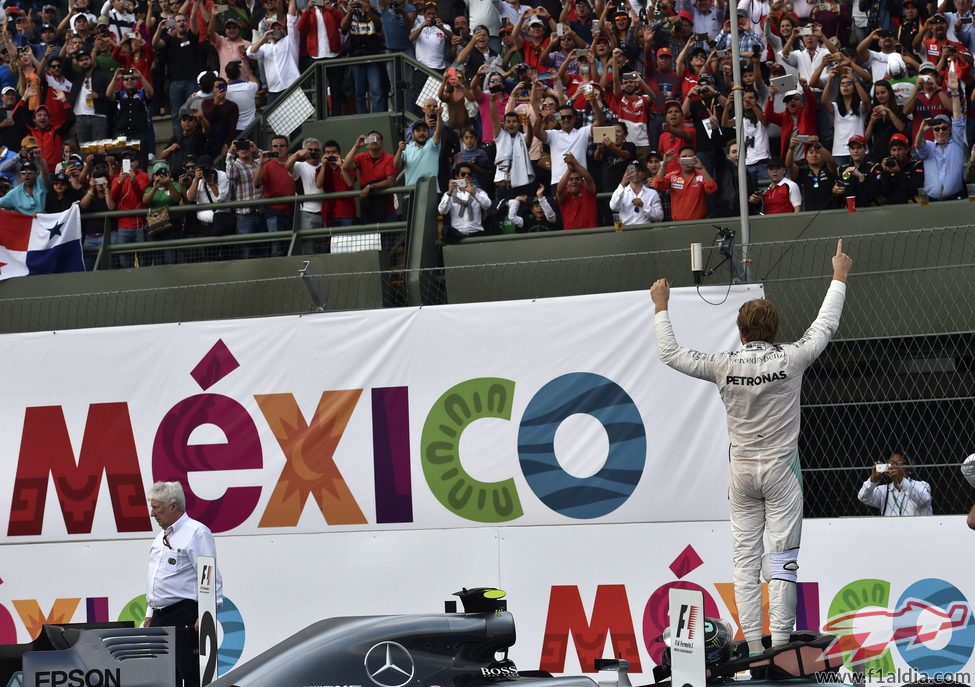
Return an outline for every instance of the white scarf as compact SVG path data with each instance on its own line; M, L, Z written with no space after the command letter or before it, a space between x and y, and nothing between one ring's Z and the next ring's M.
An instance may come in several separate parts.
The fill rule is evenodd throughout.
M509 134L506 130L502 130L496 138L496 165L508 180L511 187L517 187L529 184L534 177L534 172L529 159L528 149L525 140L524 134L520 131L513 136Z

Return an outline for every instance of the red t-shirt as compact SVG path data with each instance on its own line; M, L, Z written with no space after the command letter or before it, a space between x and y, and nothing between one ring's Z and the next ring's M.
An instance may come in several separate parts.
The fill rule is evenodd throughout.
M763 195L764 205L764 214L768 215L777 214L788 214L796 212L790 197L790 189L789 185L785 183L779 184L770 184Z
M350 197L335 200L323 201L322 214L326 226L332 226L332 221L336 219L347 219L357 217L355 198ZM327 193L353 190L355 181L355 171L350 174L353 179L353 185L346 184L340 168L333 169L326 166L323 192Z
M287 170L284 164L275 159L270 159L264 166L262 172L263 196L267 198L295 196L295 180ZM287 203L269 205L272 210L280 212L292 212L293 204Z
M680 125L683 132L690 136L690 141L681 138L669 132L663 132L660 136L658 142L658 150L661 155L665 157L667 151L673 150L674 155L666 167L667 173L676 173L679 169L679 150L685 146L689 146L696 149L696 131L693 125L685 122Z
M111 180L110 193L116 204L116 210L144 209L145 206L142 201L143 195L151 183L147 174L140 170L132 176L127 177L123 180L120 175ZM144 225L144 216L131 216L127 217L118 217L117 228L138 228Z
M563 228L567 230L577 229L592 228L597 226L597 210L596 196L584 185L580 187L580 192L575 194L568 192L560 202L560 207L563 223Z
M696 170L686 177L681 172L669 173L662 178L654 178L653 185L656 190L671 190L671 214L674 221L702 219L706 218L708 213L706 195L717 191L717 184L712 180L705 182L702 174Z
M935 39L927 39L922 41L922 58L936 65L939 63L944 47L949 45L955 47L958 53L968 53L967 47L961 43L947 39L942 43ZM965 60L956 60L956 70L958 73L959 81L967 81L970 70L969 62ZM947 68L940 72L943 79L946 85L947 79Z
M395 167L394 156L383 151L379 157L374 159L368 152L355 154L354 159L357 168L360 188L364 188L367 184L383 181L390 175L396 176L398 172ZM390 194L388 211L392 213L395 209L393 203L393 196Z
M951 111L944 107L937 92L929 96L922 90L915 101L915 106L913 114L911 139L912 145L923 121L939 114L945 114L951 117ZM929 129L925 136L926 140L934 140L933 132Z

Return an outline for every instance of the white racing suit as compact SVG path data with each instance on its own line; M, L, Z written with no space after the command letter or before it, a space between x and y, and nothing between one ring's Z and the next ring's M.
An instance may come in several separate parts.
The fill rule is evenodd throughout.
M823 350L838 327L846 292L846 283L833 280L815 321L797 342L779 345L752 341L733 353L706 354L678 346L667 311L655 314L655 329L659 358L674 370L716 384L726 408L731 447L729 490L736 603L738 607L740 625L752 653L761 652L762 618L761 579L763 564L763 530L768 539L769 614L773 645L787 643L795 624L797 571L802 519L802 479L797 446L800 427L800 394L802 375Z

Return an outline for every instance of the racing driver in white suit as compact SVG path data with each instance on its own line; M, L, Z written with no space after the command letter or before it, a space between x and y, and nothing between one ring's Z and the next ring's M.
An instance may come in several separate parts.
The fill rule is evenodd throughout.
M774 344L780 318L774 305L765 298L749 301L740 307L737 322L743 347L732 353L706 354L678 346L667 311L670 289L668 281L659 278L650 289L655 308L655 330L659 357L665 364L684 374L715 383L726 408L731 447L730 496L735 592L740 624L751 655L763 653L762 630L761 575L763 571L763 530L770 544L765 575L769 581L770 626L773 647L788 643L795 624L797 571L802 519L802 480L798 452L800 421L800 392L802 375L823 350L838 327L846 292L846 281L853 261L842 252L842 239L832 260L833 278L818 315L803 337L794 343Z

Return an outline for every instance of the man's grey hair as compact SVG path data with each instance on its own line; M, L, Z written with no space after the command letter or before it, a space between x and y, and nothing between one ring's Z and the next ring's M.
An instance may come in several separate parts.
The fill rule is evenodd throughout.
M322 147L321 143L319 139L313 137L309 137L304 139L302 145L303 148L308 148L309 145L314 144L318 146L318 147Z
M148 496L150 500L155 499L165 504L167 504L175 502L181 512L185 512L185 497L183 488L180 482L166 482L160 481L153 484L149 491Z

